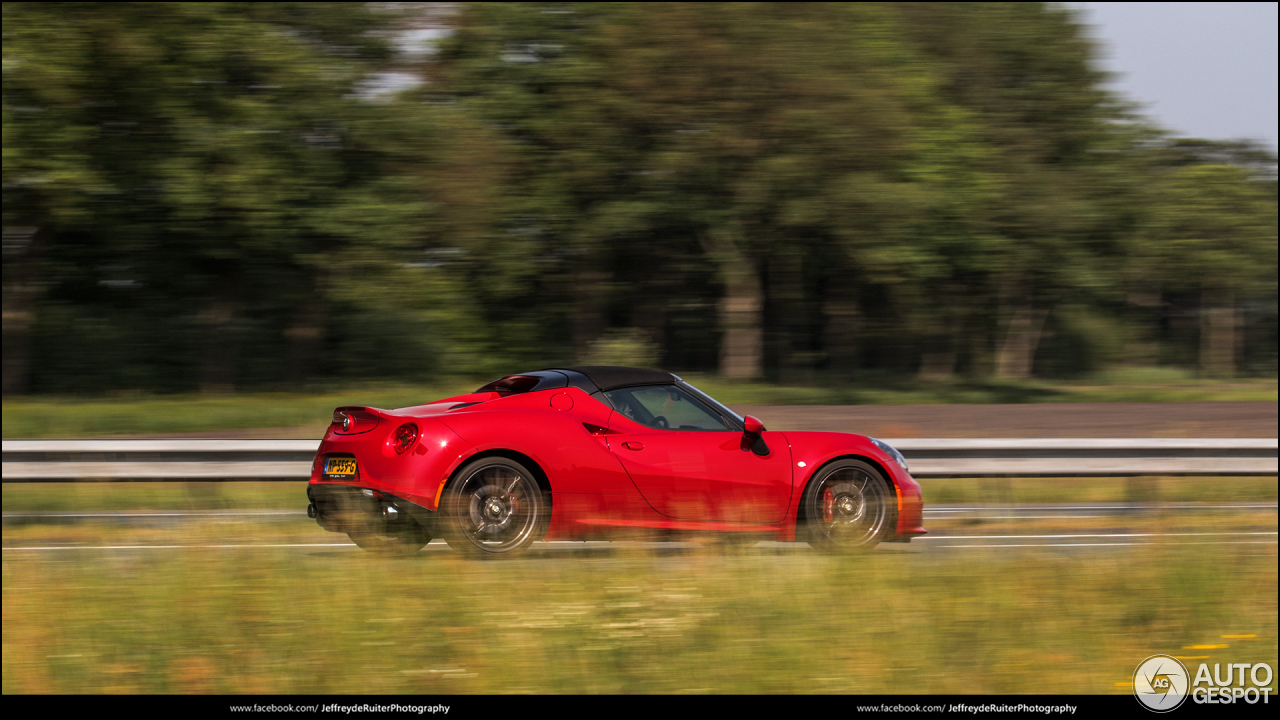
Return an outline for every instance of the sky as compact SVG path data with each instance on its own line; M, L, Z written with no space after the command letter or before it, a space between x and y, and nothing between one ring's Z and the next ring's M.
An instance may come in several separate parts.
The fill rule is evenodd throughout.
M1084 10L1084 16L1100 46L1103 68L1116 74L1109 87L1141 105L1150 118L1177 135L1218 140L1245 138L1263 141L1274 152L1277 148L1277 65L1277 3L1126 3L1076 2L1066 4Z

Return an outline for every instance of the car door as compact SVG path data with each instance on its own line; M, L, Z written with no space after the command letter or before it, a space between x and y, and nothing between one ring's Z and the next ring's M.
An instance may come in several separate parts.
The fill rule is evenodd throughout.
M743 443L743 433L705 403L675 384L614 389L605 393L615 409L610 418L609 448L615 453L642 495L657 512L678 520L773 523L782 521L790 501L792 483L790 449L783 433L769 432L762 434L770 452L761 456Z

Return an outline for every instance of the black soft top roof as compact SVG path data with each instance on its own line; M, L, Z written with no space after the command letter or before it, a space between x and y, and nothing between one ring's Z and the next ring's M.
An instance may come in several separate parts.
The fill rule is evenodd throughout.
M507 376L479 388L476 392L497 392L505 394L519 394L536 391L569 387L577 387L591 394L628 386L672 384L681 381L679 377L667 372L640 368L609 366L578 366L553 368Z
M576 366L559 368L583 374L600 389L606 391L621 387L639 385L663 385L675 383L679 378L667 372L640 368L612 366Z

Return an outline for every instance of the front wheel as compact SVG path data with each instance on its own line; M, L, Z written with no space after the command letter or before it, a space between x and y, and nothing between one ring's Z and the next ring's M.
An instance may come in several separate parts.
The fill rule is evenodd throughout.
M448 544L461 552L480 557L498 557L525 549L545 532L550 516L550 503L530 470L521 463L502 457L490 457L475 461L464 467L445 489L441 508L443 512L441 530Z
M865 462L849 459L836 461L824 467L810 482L801 501L810 544L820 550L857 552L871 550L890 532L895 513L895 504L891 502L892 492L888 483L877 469Z

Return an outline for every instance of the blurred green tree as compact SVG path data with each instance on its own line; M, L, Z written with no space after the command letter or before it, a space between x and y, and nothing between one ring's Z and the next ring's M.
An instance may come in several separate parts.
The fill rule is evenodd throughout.
M439 218L424 184L448 126L412 108L364 101L365 85L390 57L386 39L396 15L360 4L84 4L59 7L15 2L4 6L4 215L6 228L26 229L22 246L5 244L5 392L135 386L217 389L264 379L303 379L342 367L321 350L342 333L344 306L357 316L383 318L383 342L412 327L402 351L419 358L401 365L420 374L451 336L433 320L456 322L468 305L442 271L414 265ZM379 323L360 322L363 338Z
M1275 293L1277 246L1277 209L1274 184L1252 177L1248 169L1232 165L1206 164L1181 166L1168 172L1156 185L1147 225L1133 256L1145 274L1163 284L1195 289L1200 293L1200 371L1207 377L1228 377L1236 373L1241 342L1240 302L1244 297Z
M1092 46L1072 10L1038 3L912 3L897 5L905 18L902 26L934 62L946 98L974 115L973 127L989 158L984 179L997 201L976 208L984 250L967 259L969 302L987 302L985 315L996 318L994 372L1000 377L1021 378L1030 375L1044 324L1054 306L1093 299L1116 282L1105 269L1124 252L1124 207L1113 198L1132 194L1132 181L1123 169L1130 132L1124 110L1102 91L1103 74L1095 69ZM962 323L969 335L980 341L990 334Z
M950 140L967 132L930 95L919 61L901 45L890 9L877 6L715 6L664 4L640 6L558 6L553 13L536 6L483 5L470 8L444 52L438 92L455 97L510 137L521 163L510 211L532 219L553 247L562 249L574 343L580 354L605 329L611 282L625 295L623 324L647 328L655 337L668 338L674 309L702 305L719 294L710 329L719 331L719 371L730 377L760 376L768 354L775 369L814 363L805 334L832 336L837 363L850 367L860 273L890 285L928 273L916 217L931 186L939 203L976 151L970 144L953 149ZM814 277L824 289L819 294L806 287Z
M794 382L880 371L938 379L960 373L1011 378L1094 369L1120 355L1144 363L1197 347L1206 374L1225 374L1239 362L1240 310L1275 301L1275 157L1248 144L1167 139L1104 91L1090 41L1070 8L1036 3L700 4L464 4L439 52L396 58L391 41L411 26L410 5L301 3L168 5L11 3L4 6L4 392L224 388L353 375L410 378L434 372L485 373L592 357L628 338L661 365ZM380 89L388 70L415 72L428 82L400 93ZM1197 305L1202 328L1184 338L1165 326Z

